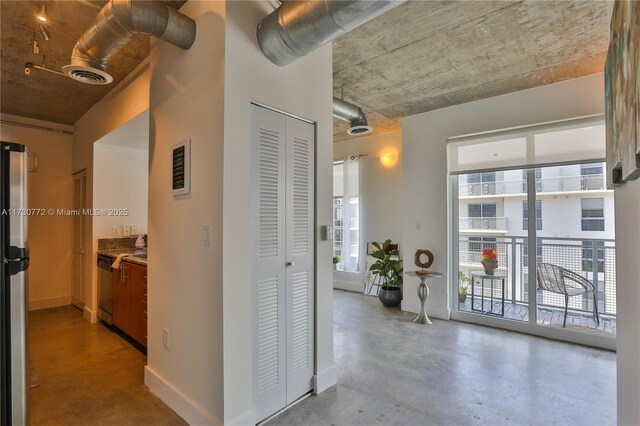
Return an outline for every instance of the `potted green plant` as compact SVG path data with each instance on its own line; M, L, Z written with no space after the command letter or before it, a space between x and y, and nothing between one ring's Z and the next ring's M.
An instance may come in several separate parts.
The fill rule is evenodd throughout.
M338 265L341 261L341 256L337 255L334 255L333 258L334 269L337 269L337 263Z
M369 270L378 277L381 286L378 294L378 298L384 306L398 306L402 299L403 267L402 260L398 259L399 254L398 250L391 250L389 246L391 245L391 240L387 240L381 245L376 242L371 243L376 249L370 254L376 260L371 266Z
M459 303L465 303L468 292L468 286L467 284L469 280L468 278L463 271L459 271L459 290L458 297Z

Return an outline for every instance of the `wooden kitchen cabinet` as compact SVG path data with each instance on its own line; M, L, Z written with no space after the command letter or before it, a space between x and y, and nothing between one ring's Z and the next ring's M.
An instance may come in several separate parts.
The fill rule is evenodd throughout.
M128 335L146 348L147 342L147 268L144 266L123 261L121 264L121 268L112 272L113 288L113 325Z

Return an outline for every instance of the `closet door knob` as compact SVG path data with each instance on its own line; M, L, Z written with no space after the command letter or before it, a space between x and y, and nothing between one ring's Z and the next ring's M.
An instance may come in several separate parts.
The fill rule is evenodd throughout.
M289 261L291 262L287 262L286 265L287 266L295 267L295 261Z

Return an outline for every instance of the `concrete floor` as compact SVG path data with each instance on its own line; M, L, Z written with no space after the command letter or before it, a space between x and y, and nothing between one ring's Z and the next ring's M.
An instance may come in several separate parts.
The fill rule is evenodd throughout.
M99 324L92 325L84 320L80 311L75 308L68 306L31 312L29 316L30 346L31 359L41 385L30 390L30 409L31 425L120 425L186 425L184 421L149 391L143 382L143 371L147 358L120 337Z
M376 298L338 290L334 294L334 344L335 362L338 372L338 385L320 395L312 396L270 421L268 425L368 425L379 424L414 425L614 425L616 421L616 358L614 353L476 325L435 320L433 326L421 326L410 322L414 315L391 308L384 308Z

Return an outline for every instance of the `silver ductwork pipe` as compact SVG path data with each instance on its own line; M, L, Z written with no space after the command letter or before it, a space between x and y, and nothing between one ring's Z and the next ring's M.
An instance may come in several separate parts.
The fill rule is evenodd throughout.
M373 1L369 0L349 1L310 0L304 1L289 0L285 2L260 22L257 28L257 40L260 48L266 57L276 65L283 66L292 62L369 20L378 16L404 2L404 0Z
M349 122L351 126L347 132L350 135L363 135L369 133L373 130L368 124L366 116L360 107L335 97L333 97L333 116L344 121Z
M160 1L111 0L102 8L93 24L86 30L77 41L72 53L71 64L63 67L63 72L68 76L84 83L102 85L112 83L113 77L105 71L107 63L130 39L139 35L155 36L185 50L189 50L195 40L196 34L196 26L195 21Z

